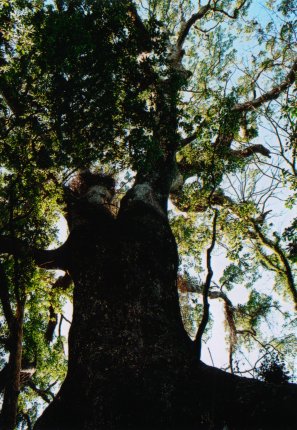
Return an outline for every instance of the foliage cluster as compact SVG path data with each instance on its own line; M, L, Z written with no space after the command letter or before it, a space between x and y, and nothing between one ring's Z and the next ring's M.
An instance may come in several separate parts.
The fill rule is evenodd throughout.
M131 184L131 177L140 172L153 177L155 162L165 157L168 148L175 148L176 156L171 194L170 221L179 246L180 258L179 286L182 310L188 330L194 338L203 314L201 298L206 284L206 254L213 240L212 261L214 274L208 287L208 299L222 302L226 325L226 343L229 353L227 366L230 372L255 374L261 353L272 348L279 353L257 370L259 377L268 380L273 373L283 382L287 382L283 359L292 372L296 343L292 302L297 304L296 267L297 252L296 219L289 219L289 210L295 206L297 193L296 156L296 101L294 87L296 72L296 20L293 0L252 1L210 0L206 2L186 0L148 0L144 1L112 0L56 0L0 0L0 235L22 240L29 246L43 248L59 244L58 222L65 213L64 189L76 172L86 168L96 168L100 173L112 172L117 179ZM28 363L37 368L30 382L21 387L18 410L18 428L29 428L39 413L40 399L48 403L64 377L66 365L61 328L65 324L63 306L71 296L71 287L68 282L58 282L57 275L36 267L32 259L25 255L15 257L2 253L0 260L0 295L2 307L0 315L0 360L3 370L7 364L14 335L10 321L16 320L23 329L23 366ZM224 268L220 271L217 256L223 254ZM277 213L286 210L283 221L278 222ZM213 235L214 213L218 214ZM207 335L211 338L211 325L207 326ZM55 330L55 335L47 336L48 330ZM274 331L276 322L282 327Z

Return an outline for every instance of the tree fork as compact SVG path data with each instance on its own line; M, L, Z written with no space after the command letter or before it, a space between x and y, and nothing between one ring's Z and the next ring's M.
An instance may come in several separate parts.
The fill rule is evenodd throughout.
M69 359L68 374L56 398L36 423L35 430L128 429L220 429L226 424L232 429L240 430L257 429L294 429L296 423L294 407L297 389L293 384L281 387L234 376L199 363L193 343L185 332L180 315L176 283L178 261L176 244L165 215L159 211L152 192L150 199L138 189L130 191L124 200L117 218L113 218L104 207L85 204L80 220L73 229L65 245L67 268L74 282L74 314L69 336Z
M36 424L36 429L51 428L89 428L101 425L106 428L121 428L139 425L140 415L150 421L152 411L148 412L147 405L148 400L153 410L163 410L165 423L170 417L169 409L172 393L171 385L172 373L177 375L189 356L192 346L182 324L175 284L178 263L176 245L166 217L157 208L157 202L143 203L140 193L149 189L148 185L139 189L139 185L124 201L117 219L113 219L103 207L90 207L89 214L85 207L84 216L73 230L67 242L66 257L69 272L74 282L74 314L69 336L69 365L67 377L56 399ZM137 411L133 417L131 409L132 405ZM130 399L130 407L126 403L125 399Z

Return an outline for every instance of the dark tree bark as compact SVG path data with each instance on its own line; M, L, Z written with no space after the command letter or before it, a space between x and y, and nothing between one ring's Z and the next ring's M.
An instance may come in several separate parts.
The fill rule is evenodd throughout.
M296 408L297 398L297 387L291 384L277 386L231 375L200 363L195 346L184 330L180 314L177 287L178 254L176 244L168 222L166 207L171 185L176 174L175 152L179 144L177 103L179 92L189 75L181 61L185 53L183 46L192 27L210 11L220 13L234 19L245 1L233 11L227 11L207 5L200 8L182 27L167 59L168 76L164 79L163 66L159 77L152 67L147 67L142 88L152 87L155 109L152 131L153 140L160 143L157 152L154 147L138 169L135 185L123 198L119 214L115 218L107 208L112 185L104 181L100 184L90 180L89 185L80 190L69 190L67 218L71 232L65 244L56 251L42 251L27 247L23 242L7 237L0 237L0 251L17 256L30 255L44 269L62 269L68 272L74 283L74 314L69 336L69 360L67 376L58 394L36 423L34 430L116 430L133 429L144 430L211 429L240 430L257 429L294 430L297 426ZM232 110L241 114L275 99L295 81L296 61L287 76L281 84L254 100L235 105ZM137 35L140 53L150 51L153 45L150 35L135 8L131 6L128 11ZM23 116L27 106L4 79L0 79L0 90L4 99L17 118ZM37 136L46 136L46 132L33 115L29 115L27 120ZM230 147L233 137L229 131L218 135L216 146ZM5 316L9 322L12 312L7 305L9 298L4 290L0 296ZM263 151L258 145L257 150L249 148L237 155L243 157ZM182 145L188 144L196 138L197 133L183 140ZM72 13L75 2L69 2L68 14ZM18 354L18 370L20 370L20 354Z
M147 429L222 429L226 424L228 429L294 429L296 425L296 409L297 389L293 384L274 386L228 374L203 364L198 360L194 346L184 329L180 314L176 283L178 262L177 247L162 205L163 195L158 197L154 191L154 186L139 179L123 200L118 215L114 218L100 199L95 203L96 188L71 205L72 230L63 250L62 260L74 282L74 314L69 336L69 362L68 373L59 393L36 423L34 430ZM102 188L98 187L96 194L102 196Z
M11 430L15 428L18 403L18 399L20 391L20 378L22 355L23 322L23 318L24 308L18 310L18 314L14 321L14 326L11 332L11 344L9 360L7 368L7 378L4 390L3 402L0 420L1 429L6 430Z

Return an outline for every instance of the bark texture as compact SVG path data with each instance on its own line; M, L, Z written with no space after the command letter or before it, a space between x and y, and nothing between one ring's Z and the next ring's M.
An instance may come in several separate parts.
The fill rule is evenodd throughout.
M46 410L36 424L34 430L160 429L164 430L183 429L295 429L297 391L295 385L278 387L234 376L206 366L199 362L194 346L184 330L180 314L176 283L178 262L177 247L163 208L150 185L138 183L124 198L118 215L115 219L101 201L78 199L72 206L72 231L63 248L63 265L69 272L74 282L74 315L69 337L69 365L67 377L54 401Z
M6 380L4 391L3 402L0 420L1 430L12 430L15 428L18 403L18 399L20 391L20 377L22 357L23 320L24 308L19 307L17 311L17 315L14 319L11 334L9 363L8 361Z

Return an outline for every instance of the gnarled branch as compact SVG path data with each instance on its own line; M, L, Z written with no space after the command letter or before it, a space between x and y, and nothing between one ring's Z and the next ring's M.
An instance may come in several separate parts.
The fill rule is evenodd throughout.
M193 14L182 26L177 40L177 47L178 51L181 51L186 38L191 28L197 21L201 19L206 15L208 11L218 12L223 14L232 19L236 19L239 11L243 8L247 1L248 0L244 0L239 7L235 8L232 14L230 14L226 11L222 9L210 6L210 1L205 5L200 8L198 12Z
M189 19L188 21L187 21L183 24L178 37L177 42L177 49L180 51L182 48L186 38L191 28L196 22L204 17L210 9L210 2L206 5L201 7L198 12L193 14Z
M263 94L259 97L253 100L242 103L236 104L233 108L234 111L244 112L252 110L256 108L269 101L277 99L280 95L283 92L289 88L295 82L297 69L297 58L293 63L292 67L284 80L278 85L274 87L269 91Z
M270 157L270 152L267 148L260 144L255 144L246 147L242 149L236 150L231 150L231 154L234 156L242 158L246 158L254 154L260 154L266 157Z
M211 255L215 245L216 239L216 228L218 215L218 211L215 209L213 221L212 236L211 246L207 250L206 263L207 261L207 275L205 283L203 289L203 314L201 322L200 322L194 342L195 346L196 346L199 360L201 356L201 351L202 337L208 322L209 318L209 309L208 296L210 288L213 275L213 272L211 264Z
M0 254L8 254L16 256L14 257L19 257L23 256L30 257L35 261L38 266L45 269L62 269L62 271L64 267L63 254L63 246L55 250L41 250L34 247L29 246L23 241L18 239L5 236L0 236Z

